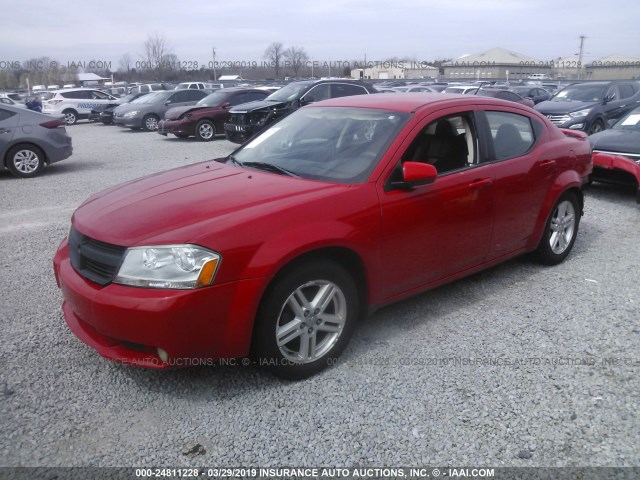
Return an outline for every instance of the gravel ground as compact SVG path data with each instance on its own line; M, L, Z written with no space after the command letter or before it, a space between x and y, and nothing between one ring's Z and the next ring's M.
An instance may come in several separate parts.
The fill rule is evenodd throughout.
M60 311L61 297L53 276L52 256L68 229L71 211L92 192L146 174L223 155L235 147L224 140L203 143L85 123L67 128L74 140L74 155L32 180L19 180L0 172L0 314L2 337L0 351L0 466L344 466L369 465L546 466L640 466L640 327L637 314L640 303L640 211L631 191L596 185L588 193L586 211L573 253L564 264L548 269L521 258L382 310L361 324L337 366L298 384L283 381L250 367L202 367L164 373L111 364L75 338L66 327Z

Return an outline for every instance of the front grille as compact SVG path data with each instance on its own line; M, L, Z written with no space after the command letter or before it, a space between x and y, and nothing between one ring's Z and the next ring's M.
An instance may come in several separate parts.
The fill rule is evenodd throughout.
M561 125L565 123L570 120L571 117L568 115L546 115L546 116L553 124L557 125Z
M74 269L82 276L94 282L104 286L111 282L116 274L121 264L126 247L119 246L99 241L84 235L72 227L69 236L69 254L71 263Z
M244 125L247 115L243 113L236 113L234 114L232 113L229 118L229 122L227 123L238 125Z

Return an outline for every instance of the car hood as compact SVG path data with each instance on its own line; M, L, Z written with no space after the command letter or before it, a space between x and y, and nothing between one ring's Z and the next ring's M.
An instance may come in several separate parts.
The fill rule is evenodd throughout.
M232 113L242 113L249 112L262 109L276 109L281 108L287 105L287 102L267 101L263 100L256 101L250 102L233 107L230 111Z
M640 132L636 131L617 129L603 131L592 135L588 137L593 149L614 152L640 154Z
M222 233L235 231L236 239L238 230L244 230L255 221L264 221L272 213L277 215L287 208L294 208L313 199L321 199L340 191L349 189L348 185L319 182L229 166L215 161L208 161L153 175L129 182L98 193L89 198L73 213L72 224L84 234L101 241L117 245L130 246L154 244L193 243L208 246L211 238L221 239Z
M534 108L542 114L566 114L598 105L598 102L584 102L574 101L566 102L544 101L537 104Z
M179 118L183 115L188 112L199 111L206 109L211 111L215 111L222 110L218 107L202 106L192 105L194 106L188 106L174 107L169 109L165 114L164 118L168 120L174 120Z
M119 105L115 108L114 113L118 114L133 111L146 111L154 109L155 104L140 104L129 103L125 104Z

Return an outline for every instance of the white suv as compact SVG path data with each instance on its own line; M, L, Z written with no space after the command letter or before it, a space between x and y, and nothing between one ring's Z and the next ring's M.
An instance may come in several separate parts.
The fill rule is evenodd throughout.
M78 119L87 118L94 107L100 105L113 103L117 98L99 90L87 88L75 88L71 89L58 90L44 94L42 105L42 113L49 114L64 115L66 124L71 125L75 124Z

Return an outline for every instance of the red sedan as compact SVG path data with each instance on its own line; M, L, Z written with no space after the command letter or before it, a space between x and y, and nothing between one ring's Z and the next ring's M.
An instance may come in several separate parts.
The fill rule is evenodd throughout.
M165 136L172 134L180 138L185 138L193 136L200 141L210 141L215 139L216 134L224 134L224 123L228 120L230 108L241 104L264 99L268 96L269 91L258 89L236 88L226 88L214 92L201 100L196 104L191 106L170 108L166 113L163 120L159 121L157 133Z
M520 254L534 252L543 264L558 264L569 254L576 238L583 207L582 188L592 170L591 150L586 136L574 132L568 137L539 113L514 103L488 98L428 94L380 95L346 97L313 104L284 118L226 158L200 163L130 182L93 195L75 211L69 236L62 242L54 260L56 278L64 296L63 311L68 327L103 356L118 362L156 368L180 367L231 357L247 357L287 378L304 378L331 364L346 346L359 317L372 310L486 268Z

